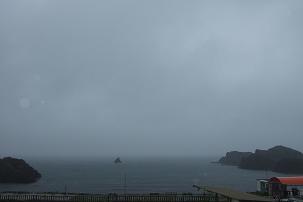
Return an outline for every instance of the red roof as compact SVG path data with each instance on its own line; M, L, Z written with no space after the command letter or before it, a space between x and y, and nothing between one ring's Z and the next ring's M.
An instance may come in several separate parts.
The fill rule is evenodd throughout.
M270 179L270 182L277 183L285 184L286 185L302 185L303 187L303 176L298 176L294 177L274 177Z

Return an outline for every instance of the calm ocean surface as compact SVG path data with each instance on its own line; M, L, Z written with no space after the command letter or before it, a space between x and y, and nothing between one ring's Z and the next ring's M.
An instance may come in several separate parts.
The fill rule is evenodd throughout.
M123 164L114 164L112 159L85 160L25 160L35 168L42 174L42 177L37 183L24 185L10 184L0 184L0 191L55 191L64 192L66 186L68 192L103 193L113 192L120 193L124 191L126 181L126 189L127 193L159 192L191 192L195 193L196 191L192 186L193 184L217 186L225 186L239 190L246 191L256 191L256 179L261 178L275 176L281 176L281 174L271 172L243 170L236 167L210 163L211 161L215 161L219 158L148 158L144 159L136 158L129 158L131 159L122 158Z

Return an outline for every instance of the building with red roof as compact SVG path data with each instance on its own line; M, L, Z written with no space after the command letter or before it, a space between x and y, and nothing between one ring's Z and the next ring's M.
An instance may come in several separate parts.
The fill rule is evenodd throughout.
M268 189L269 195L276 197L283 198L292 197L303 196L303 176L295 176L291 177L273 177L268 180Z
M303 186L303 176L297 176L293 177L272 177L270 180L270 182L274 183L278 183L286 185L301 186Z

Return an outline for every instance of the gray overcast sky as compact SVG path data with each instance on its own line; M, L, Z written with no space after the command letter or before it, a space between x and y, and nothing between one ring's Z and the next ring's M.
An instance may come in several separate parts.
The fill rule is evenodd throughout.
M303 0L271 1L132 1L83 1L35 0L23 1L1 0L0 5L0 156L114 156L118 155L167 156L196 156L221 155L230 150L252 151L256 148L266 148L282 144L302 151L303 133Z

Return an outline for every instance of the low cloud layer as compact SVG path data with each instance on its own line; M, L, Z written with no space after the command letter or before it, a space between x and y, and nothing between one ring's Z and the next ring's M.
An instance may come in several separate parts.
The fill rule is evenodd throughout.
M303 105L302 81L303 51L303 1L253 1L249 2L237 1L118 1L31 1L0 1L0 155L33 156L188 156L220 155L229 150L251 151L257 148L268 148L274 145L285 145L301 150L302 135Z

